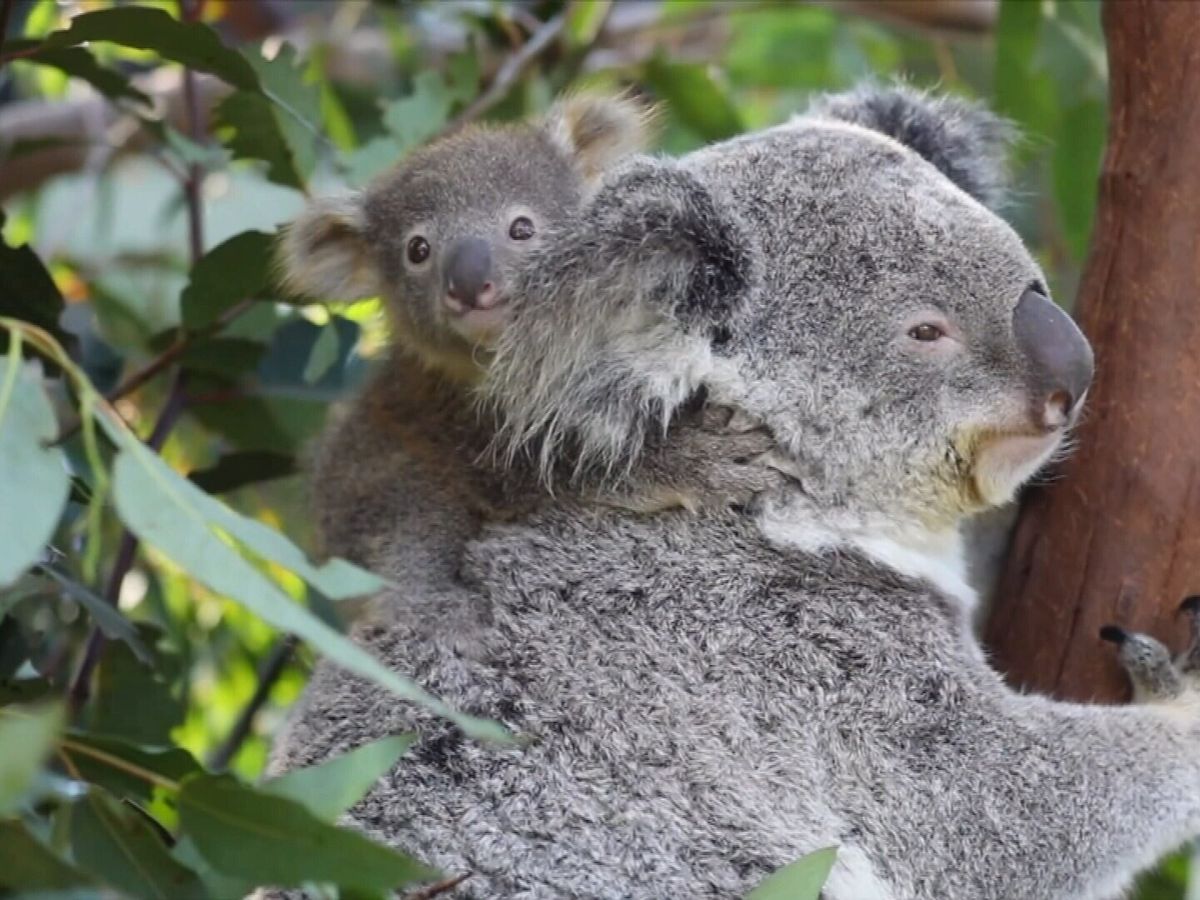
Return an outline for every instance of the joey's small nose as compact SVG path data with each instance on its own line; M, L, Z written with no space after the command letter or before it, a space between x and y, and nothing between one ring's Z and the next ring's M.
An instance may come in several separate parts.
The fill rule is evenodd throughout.
M476 237L459 238L449 248L445 269L444 286L448 301L462 310L490 308L496 301L496 289L491 277L492 264L490 247L487 241Z
M1014 333L1018 345L1025 355L1034 417L1046 428L1062 427L1068 423L1090 385L1094 371L1094 360L1091 346L1070 316L1044 295L1033 289L1027 289L1014 310Z

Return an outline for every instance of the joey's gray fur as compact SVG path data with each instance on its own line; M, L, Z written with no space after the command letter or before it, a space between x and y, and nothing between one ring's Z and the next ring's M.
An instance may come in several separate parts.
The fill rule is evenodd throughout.
M481 898L739 898L771 871L820 846L840 848L826 900L1094 900L1119 896L1136 872L1200 830L1200 701L1191 654L1174 679L1160 675L1162 654L1137 653L1150 704L1118 708L1067 704L1011 692L986 663L970 631L971 599L957 531L965 516L1002 503L1055 452L1078 410L1091 360L1086 340L1058 318L1054 347L1020 327L1028 311L1052 319L1039 270L1015 234L989 210L1000 131L980 111L902 90L833 98L790 124L717 145L675 162L641 160L613 175L587 205L545 241L522 269L517 305L482 386L505 422L498 439L516 465L529 458L559 490L555 501L505 523L491 523L468 545L456 607L418 594L355 629L359 640L463 710L497 718L530 740L520 747L481 746L362 682L322 665L276 753L276 769L312 763L381 735L417 726L423 738L350 815L352 823L453 873L473 872L455 896ZM778 475L752 501L638 512L596 502L597 485L633 485L703 434L711 457L705 479L738 478L748 461L692 411L698 396L766 426L776 446L763 457ZM687 481L690 463L676 461L677 480Z
M462 544L483 520L503 517L532 506L536 493L527 490L515 473L502 480L480 462L492 437L487 418L474 411L468 393L481 374L512 297L511 273L550 228L576 209L606 170L619 159L643 148L648 138L648 108L624 96L581 94L560 101L543 119L504 126L470 126L413 153L359 194L318 199L286 230L278 257L284 279L297 293L340 299L382 295L391 326L393 347L367 387L345 408L336 410L314 452L311 467L312 498L322 549L375 569L385 565L411 591L456 591ZM465 246L486 247L479 276L490 288L487 304L452 297L457 250ZM409 256L415 241L424 243L425 259ZM516 221L524 220L533 231L512 236Z

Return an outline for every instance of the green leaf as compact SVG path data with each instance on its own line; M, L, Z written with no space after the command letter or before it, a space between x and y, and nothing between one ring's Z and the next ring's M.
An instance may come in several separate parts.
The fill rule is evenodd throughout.
M157 748L142 747L121 739L71 730L62 743L61 752L70 759L73 767L85 781L102 786L116 796L146 802L152 799L156 782L181 782L186 777L204 770L190 753L179 747Z
M1107 126L1106 107L1102 101L1085 101L1060 110L1061 122L1052 160L1053 185L1065 236L1076 259L1081 260L1085 256L1092 228Z
M13 62L43 65L54 68L89 84L104 96L112 100L129 99L146 106L152 106L151 98L133 86L127 77L118 71L101 65L90 51L82 47L45 48L29 56L23 57ZM18 42L36 47L37 41ZM6 50L19 48L6 46Z
M267 348L260 342L242 338L220 337L211 337L196 341L185 350L180 361L183 366L190 369L208 372L232 378L249 372L256 368Z
M1054 114L1053 87L1041 72L1035 70L1035 59L1044 23L1041 3L1024 0L1002 0L997 28L997 43L995 69L995 100L997 111L1036 133L1043 135Z
M37 326L49 332L64 346L68 346L70 339L57 322L64 307L64 299L43 263L28 245L12 248L0 241L0 316L15 318ZM0 328L0 353L7 349L9 341L8 333ZM0 212L0 226L4 217Z
M837 848L832 847L814 851L775 872L747 895L746 900L819 900L821 891L836 860Z
M398 852L372 842L357 833L322 822L297 802L249 788L226 776L194 776L186 780L178 798L182 833L190 837L202 856L220 872L260 883L288 887L308 882L327 882L364 889L388 890L437 877L437 872Z
M77 582L69 576L50 565L41 565L38 570L59 585L65 593L85 608L106 637L124 642L141 662L148 664L153 660L152 655L141 639L132 623L121 614L119 610L85 586Z
M278 532L238 514L186 481L126 432L103 420L115 442L122 447L113 469L113 494L118 512L128 527L144 542L153 545L214 592L231 598L277 629L298 635L334 662L450 719L470 736L504 740L508 734L499 724L458 713L411 681L390 670L369 653L298 604L238 552L235 542L296 573L327 596L339 598L372 592L384 584L378 578L339 559L317 567L312 565L298 548Z
M184 325L193 330L206 327L214 323L223 312L245 299L259 295L269 284L274 248L274 235L251 230L237 234L207 252L192 269L190 279L181 296L181 306Z
M237 158L262 160L268 162L268 178L276 183L303 190L315 166L317 147L321 137L314 124L321 119L320 87L303 81L303 69L295 66L296 52L286 43L273 60L268 61L256 53L246 53L246 59L257 72L261 86L260 92L238 92L225 99L217 108L217 118L220 124L232 128L235 133L225 142Z
M377 740L319 765L293 771L263 783L260 789L273 795L289 798L303 805L317 818L332 822L361 799L376 781L391 769L416 740L416 734L407 733Z
M347 179L352 186L361 187L367 184L378 175L399 161L404 156L404 148L399 141L391 137L380 137L376 136L352 152L342 156L341 163L345 170Z
M209 494L221 494L244 486L289 476L298 471L295 456L262 451L231 452L222 456L214 466L188 474L188 479Z
M70 490L70 481L65 454L60 448L46 445L57 436L57 425L52 407L40 386L23 366L19 355L0 356L0 467L0 509L11 512L0 516L0 587L11 584L40 558L58 523Z
M741 117L727 88L716 80L708 66L689 63L670 63L660 57L655 57L646 64L646 79L656 93L667 102L672 112L680 121L706 140L720 140L740 133L745 129Z
M160 122L162 138L178 159L186 165L197 165L208 171L223 169L229 162L230 154L224 147L214 143L197 143L166 123Z
M179 837L172 851L172 856L181 863L196 872L213 898L245 898L252 894L259 885L256 881L233 877L217 871L200 853L190 836L185 834Z
M247 52L246 57L258 74L262 92L272 101L274 118L288 152L291 164L303 185L310 177L316 162L316 149L323 137L317 126L321 119L320 85L304 81L304 66L298 65L296 49L285 42L272 60L267 60L259 54Z
M104 651L97 674L96 696L88 707L90 731L149 745L169 743L171 731L182 722L185 715L185 701L174 694L170 685L153 669L138 662L124 644L109 644Z
M316 436L324 422L328 407L328 402L296 397L273 397L243 396L221 403L195 407L190 413L207 428L223 437L239 450L268 452L293 456L311 438Z
M115 8L85 13L72 18L68 29L52 33L42 44L48 48L71 47L91 41L105 41L154 52L163 58L196 70L210 73L242 90L255 90L260 85L254 69L243 56L223 44L215 31L202 23L184 23L160 9L141 6L123 6Z
M565 24L565 33L571 46L577 48L589 46L596 38L612 6L612 0L580 0L569 7Z
M71 890L91 887L94 882L60 858L34 837L21 821L0 821L0 895L12 891L22 897L43 896L66 897Z
M63 709L58 703L33 707L5 707L0 710L0 747L4 748L0 756L0 817L11 815L16 811L29 791L45 760L53 750L64 721Z
M196 874L174 859L153 828L142 816L123 806L100 788L93 787L76 806L71 823L71 843L74 859L79 866L133 897L155 900L190 900L207 897L207 893Z
M440 73L427 69L414 76L412 92L407 96L388 105L383 113L383 124L396 137L402 152L406 152L434 136L447 121L455 96Z
M833 67L840 18L831 10L809 5L791 5L778 8L736 12L728 18L733 38L726 55L725 67L735 84L759 87L825 89L836 86Z
M339 337L336 327L331 323L319 331L303 373L303 378L306 383L313 384L320 380L338 360L340 343Z

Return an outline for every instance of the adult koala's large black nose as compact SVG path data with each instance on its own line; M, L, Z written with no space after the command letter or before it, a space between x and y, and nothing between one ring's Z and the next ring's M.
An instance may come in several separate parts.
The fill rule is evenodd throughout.
M495 303L495 289L492 279L492 261L490 244L482 238L471 236L457 239L448 249L444 275L444 285L446 296L467 309L477 308L486 309Z
M1046 428L1055 428L1067 424L1090 385L1094 372L1094 359L1091 346L1071 317L1040 292L1030 288L1024 292L1014 311L1014 332L1018 345L1026 357L1035 418Z

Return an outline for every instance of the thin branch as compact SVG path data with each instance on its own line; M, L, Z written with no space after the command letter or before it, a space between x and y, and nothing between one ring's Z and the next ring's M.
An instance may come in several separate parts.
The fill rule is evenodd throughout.
M261 666L258 675L258 682L254 693L240 714L228 737L209 758L209 767L218 772L226 769L250 733L254 719L268 698L272 689L286 668L299 642L297 636L288 634L279 640Z
M529 66L558 39L565 26L565 14L560 13L543 23L519 49L506 59L497 71L488 87L442 130L443 135L452 133L481 116L504 99Z
M179 359L183 353L199 340L219 332L255 305L255 299L248 298L227 309L210 326L178 336L172 344L128 377L104 396L111 406L116 401L139 389ZM60 444L74 435L82 425L80 418L76 415L63 426L53 444Z
M431 884L408 895L404 900L427 900L449 892L469 878L472 873L468 873L448 878Z

